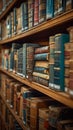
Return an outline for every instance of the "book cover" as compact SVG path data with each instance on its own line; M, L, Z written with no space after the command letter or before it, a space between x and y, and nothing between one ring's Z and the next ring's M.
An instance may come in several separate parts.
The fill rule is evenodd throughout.
M40 73L38 72L33 72L33 76L35 76L43 78L47 80L49 80L49 75Z
M35 54L48 53L49 51L49 46L42 46L44 47L35 48Z
M43 53L39 54L35 54L34 56L34 60L40 61L49 60L49 54L47 53Z

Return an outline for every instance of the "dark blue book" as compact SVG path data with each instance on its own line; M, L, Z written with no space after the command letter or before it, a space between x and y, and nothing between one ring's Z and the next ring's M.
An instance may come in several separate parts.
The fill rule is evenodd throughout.
M42 53L40 54L35 54L34 56L34 60L41 60L42 61L50 59L49 58L48 53Z
M14 27L13 25L14 34L18 33L17 32L17 12L15 7L13 10L13 23Z
M54 80L54 88L61 91L64 91L65 87L64 86L64 75L65 71L64 64L64 57L65 59L64 54L64 44L66 44L69 40L69 35L67 34L58 34L56 35L55 36L55 47L54 60L54 71L55 69L54 75L55 79L59 79L58 78L60 79L58 80ZM56 71L58 71L59 69L59 76L58 73L56 75ZM56 82L58 81L58 83Z
M44 68L42 64L42 67L34 67L34 71L37 72L45 74L49 74L49 68Z
M49 87L52 88L54 87L54 64L49 64Z
M46 3L46 19L50 19L53 18L54 14L54 0L47 0Z
M28 3L27 2L23 2L21 5L21 15L22 27L22 31L26 30L27 28L28 30L28 12L27 14L28 10Z

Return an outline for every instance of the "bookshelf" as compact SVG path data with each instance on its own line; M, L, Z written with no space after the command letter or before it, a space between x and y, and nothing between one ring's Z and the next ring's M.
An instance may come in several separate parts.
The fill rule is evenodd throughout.
M8 45L12 43L13 42L20 42L24 41L26 42L30 42L30 41L35 43L35 41L38 43L42 42L40 43L44 44L43 43L47 45L48 45L48 40L49 36L56 34L54 33L59 33L59 29L60 30L61 30L60 32L67 32L67 28L71 26L73 26L73 9L72 9L68 11L63 13L64 14L61 14L49 20L44 21L44 22L37 25L27 30L13 36L0 41L0 46L2 46L6 44L7 45L8 43ZM0 72L26 85L46 95L69 107L73 109L73 100L68 94L64 92L60 92L50 89L50 88L43 85L41 85L32 81L31 83L28 79L18 76L19 75L12 73L14 72L10 72L7 70L3 70L5 69L0 68ZM17 121L21 127L22 129L26 130L26 125L25 127L23 123L10 107L5 100L2 94L0 93L1 98L9 110ZM0 20L4 19L8 14L8 13L11 9L12 8L15 6L18 1L19 0L13 0L13 1L0 16Z

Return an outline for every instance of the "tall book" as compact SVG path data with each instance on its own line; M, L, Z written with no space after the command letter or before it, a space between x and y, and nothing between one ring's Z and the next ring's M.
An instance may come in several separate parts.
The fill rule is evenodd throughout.
M47 108L40 108L39 111L39 130L45 130L49 129L50 125L49 127L49 117L48 119L49 115L49 109Z
M55 45L54 60L54 89L64 91L65 90L64 81L64 75L65 71L64 66L64 57L65 59L64 54L64 44L68 42L69 40L69 35L67 34L58 34L56 35L55 36Z
M35 0L34 3L34 26L38 24L39 22L39 0Z
M6 0L3 0L3 12L6 8Z
M46 3L46 19L50 19L53 18L54 12L54 1L52 0L47 0Z
M28 2L23 2L21 5L21 17L22 27L22 31L29 29L28 28Z
M73 7L73 1L71 0L66 0L66 5L65 10L67 11L72 9Z
M21 8L19 6L17 9L17 33L21 33L21 27L22 29L21 20Z
M28 28L34 27L33 26L34 22L33 24L34 20L34 4L33 0L29 0L28 3Z
M13 23L14 27L13 25L13 31L15 35L17 32L17 9L15 7L13 10Z
M2 24L0 22L0 40L2 40Z
M39 0L39 23L43 22L44 20L45 22L46 16L46 1L44 0Z

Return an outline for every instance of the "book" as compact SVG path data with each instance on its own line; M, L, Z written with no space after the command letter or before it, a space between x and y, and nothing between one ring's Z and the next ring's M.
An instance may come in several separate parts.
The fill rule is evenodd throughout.
M42 108L46 108L52 103L54 102L50 99L45 97L40 98L36 99L38 98L31 99L33 98L30 99L30 128L31 130L35 130L39 129L39 123L38 120L39 116L38 112L39 114L39 109Z
M15 8L13 8L13 26L14 24L13 29L14 34L18 33L17 32L17 9Z
M48 87L49 81L49 80L36 76L33 76L33 81L38 83L42 85L44 85Z
M66 0L66 5L65 10L67 11L72 9L73 7L73 1L71 0Z
M64 13L65 9L65 2L67 1L63 0L58 0L58 14Z
M42 53L40 54L35 54L34 56L34 60L38 60L36 61L40 60L39 61L49 60L49 56L48 53Z
M21 20L21 8L20 7L16 9L17 11L17 15L16 13L17 17L17 33L21 33L21 27L22 29Z
M39 0L39 23L40 23L44 21L45 21L46 17L46 1L42 0Z
M28 27L29 29L33 27L34 23L34 4L33 0L29 0L28 3Z
M47 0L46 3L46 19L50 19L53 18L54 14L54 1L52 0Z
M54 87L54 64L49 64L49 87L52 88Z
M73 26L72 26L67 29L69 33L70 38L70 42L73 42Z
M65 87L64 86L64 72L65 74L64 61L65 57L64 56L64 44L68 42L69 40L69 35L67 34L59 34L55 35L55 48L54 55L55 53L54 57L55 55L54 60L54 70L59 71L57 70L61 70L59 72L59 77L57 76L54 77L54 88L58 89L56 90L64 91Z
M35 48L35 54L48 53L49 49L49 46L42 46L44 47Z
M40 67L49 68L49 62L47 61L35 61L35 67Z
M49 68L39 67L34 67L34 71L37 72L45 74L49 74Z
M22 3L21 4L21 19L22 27L22 31L29 29L28 28L28 12L27 14L28 10L28 2L24 2Z
M49 129L49 118L48 120L49 114L49 109L47 108L40 108L39 111L39 130L42 130L40 129L45 130Z
M34 3L34 26L38 24L39 22L39 0L35 0Z
M37 76L43 78L47 80L49 80L49 75L40 73L38 72L33 72L33 76Z
M2 24L0 22L0 40L2 40Z
M38 44L28 43L24 43L23 46L23 77L27 77L28 79L27 74L27 47L33 47L33 49L39 46ZM31 58L30 57L30 59L31 59ZM33 59L32 58L32 60L33 60ZM32 67L33 67L33 66L32 65Z

